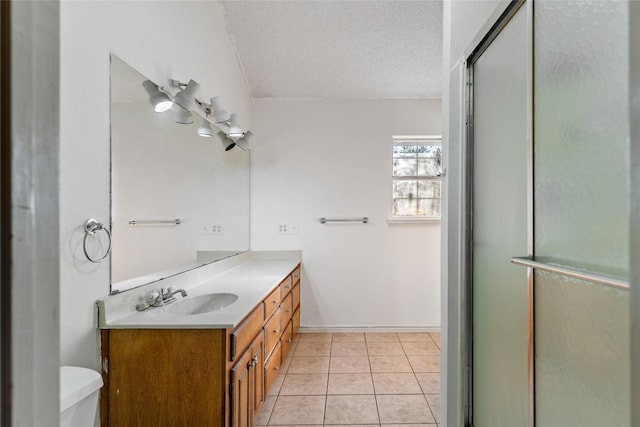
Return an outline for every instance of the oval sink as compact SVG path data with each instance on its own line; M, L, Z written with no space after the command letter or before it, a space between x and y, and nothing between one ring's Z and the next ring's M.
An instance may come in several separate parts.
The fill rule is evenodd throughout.
M165 312L168 313L178 315L192 315L208 313L214 311L219 310L232 304L238 299L237 295L229 293L215 293L211 294L206 294L189 297L180 300L165 307Z

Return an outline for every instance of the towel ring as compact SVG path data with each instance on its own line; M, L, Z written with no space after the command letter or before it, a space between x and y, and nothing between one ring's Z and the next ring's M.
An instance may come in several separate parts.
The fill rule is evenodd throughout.
M86 257L90 262L95 263L99 263L105 260L110 253L111 249L111 235L109 230L103 224L92 218L86 221L84 227L85 231L85 235L83 241L83 247L84 253ZM98 259L94 259L88 254L86 244L88 235L95 235L97 231L101 230L105 231L107 235L109 243L105 255Z

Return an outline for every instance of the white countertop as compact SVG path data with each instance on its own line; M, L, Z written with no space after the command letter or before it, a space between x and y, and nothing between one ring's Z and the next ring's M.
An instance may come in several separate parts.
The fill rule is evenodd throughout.
M212 264L207 270L195 275L173 278L170 283L163 281L121 293L112 295L98 301L99 325L100 329L133 329L137 328L152 329L174 329L178 328L201 329L235 328L247 314L271 292L300 262L300 254L297 250L290 252L255 252L239 255L228 260ZM171 313L166 307L150 308L141 312L135 310L136 304L141 303L150 290L169 287L187 289L187 298L210 293L234 293L239 297L233 304L216 311L193 315L180 315ZM178 303L183 296L177 294Z

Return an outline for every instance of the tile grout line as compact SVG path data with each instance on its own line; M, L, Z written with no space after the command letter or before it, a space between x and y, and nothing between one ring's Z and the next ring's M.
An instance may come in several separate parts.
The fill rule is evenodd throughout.
M331 334L330 348L329 359L329 365L327 371L327 387L325 391L326 392L324 402L325 402L323 416L323 421L322 426L324 427L325 425L327 411L328 395L328 381L330 373L331 362L333 355L333 334Z
M365 348L367 355L367 360L369 365L370 373L372 384L374 395L374 400L376 404L376 408L378 421L378 425L381 425L380 409L379 408L375 382L374 379L373 375L373 371L369 355L368 344L367 338L365 332Z

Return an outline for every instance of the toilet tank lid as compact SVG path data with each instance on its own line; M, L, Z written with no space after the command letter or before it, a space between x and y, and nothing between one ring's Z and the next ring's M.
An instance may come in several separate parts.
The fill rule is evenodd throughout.
M79 402L83 399L101 388L103 384L101 376L98 372L87 368L67 366L62 366L60 369L60 413Z

